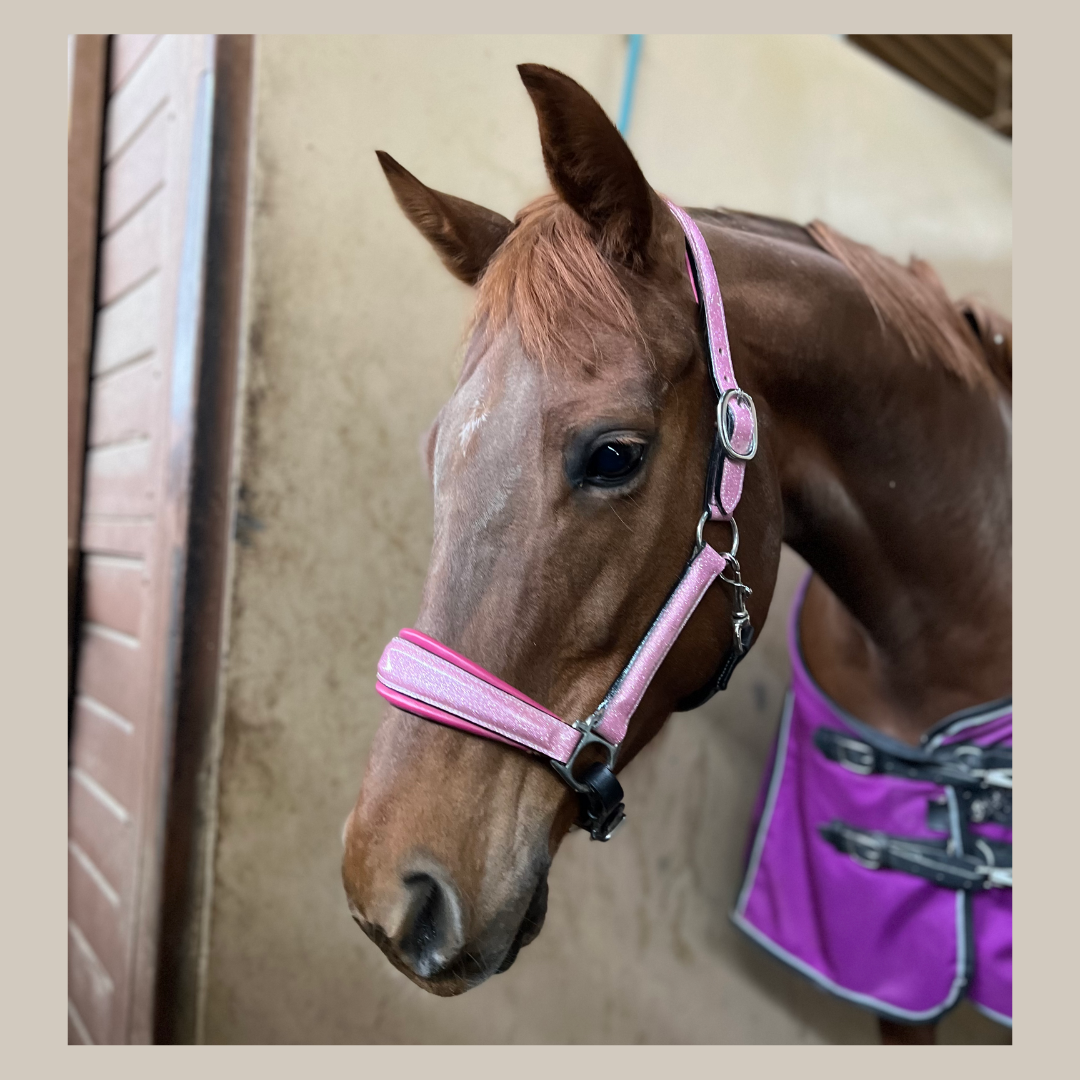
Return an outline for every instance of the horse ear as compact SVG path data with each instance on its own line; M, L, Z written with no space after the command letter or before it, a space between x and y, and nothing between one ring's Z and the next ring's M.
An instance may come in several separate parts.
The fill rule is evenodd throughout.
M971 298L964 298L956 304L957 309L967 322L979 342L988 363L996 378L1012 393L1012 323L987 305Z
M375 151L397 201L403 212L434 248L450 272L470 286L476 283L492 255L512 229L512 222L501 215L478 205L427 187L385 152Z
M629 148L598 102L574 80L555 70L539 64L521 64L517 69L536 109L544 163L554 189L596 232L598 245L605 254L638 270L647 264L655 198Z

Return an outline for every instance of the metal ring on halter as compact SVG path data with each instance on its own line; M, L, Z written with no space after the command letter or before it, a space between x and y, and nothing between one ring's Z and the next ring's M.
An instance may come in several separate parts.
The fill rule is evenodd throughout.
M725 519L732 527L732 542L731 549L723 554L735 561L739 545L739 533L737 525L733 517ZM703 530L705 525L711 518L711 511L705 510L699 520L696 532L696 552L700 551L704 546Z
M710 510L706 509L699 520L696 531L696 543L695 554L701 551L704 547L703 528L711 516Z
M717 429L721 444L725 454L736 461L745 462L751 461L756 454L758 446L758 422L755 405L751 396L738 386L724 391L717 406ZM733 397L750 410L752 421L751 443L747 452L741 452L735 449L731 442L727 432L726 416L729 402Z

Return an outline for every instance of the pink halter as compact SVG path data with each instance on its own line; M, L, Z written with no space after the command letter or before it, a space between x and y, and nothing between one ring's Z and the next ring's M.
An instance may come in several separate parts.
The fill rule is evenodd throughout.
M686 235L687 263L695 296L702 312L711 371L718 399L717 427L706 490L706 508L699 523L694 551L680 579L609 692L588 718L569 723L452 649L416 629L404 629L385 648L378 667L376 690L392 705L414 715L546 757L564 781L581 796L582 813L578 823L589 829L593 839L607 840L624 818L622 789L614 775L615 761L630 721L658 669L710 586L718 577L734 587L736 601L733 612L733 645L711 684L679 706L692 707L726 685L732 669L749 647L753 635L742 594L752 591L742 583L737 559L738 533L732 516L741 496L746 462L755 455L758 441L756 409L750 396L738 387L731 363L724 312L715 268L701 232L684 210L667 202ZM707 520L729 520L734 534L731 551L721 555L703 540L702 531ZM577 755L588 745L598 745L607 759L574 774Z

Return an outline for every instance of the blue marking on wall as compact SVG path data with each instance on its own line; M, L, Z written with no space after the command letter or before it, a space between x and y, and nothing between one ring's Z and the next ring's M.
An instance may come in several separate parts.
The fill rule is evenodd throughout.
M626 137L630 121L636 80L642 44L643 35L637 34L628 35L628 48L626 69L617 127L621 134Z

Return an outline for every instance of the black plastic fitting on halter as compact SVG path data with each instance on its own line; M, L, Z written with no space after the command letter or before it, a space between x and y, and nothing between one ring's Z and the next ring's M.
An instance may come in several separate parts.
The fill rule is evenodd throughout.
M579 781L583 789L579 793L581 812L577 822L580 827L588 830L593 840L608 841L625 818L623 798L624 793L620 783L609 767L603 763L596 763L585 770Z
M619 748L593 731L590 722L573 724L583 735L566 763L551 759L550 764L563 781L579 796L579 814L574 824L588 831L593 840L608 841L625 817L622 788L613 771ZM579 754L589 745L602 750L606 758L583 768L580 774L575 772L575 764ZM594 722L598 720L603 704L590 720Z

